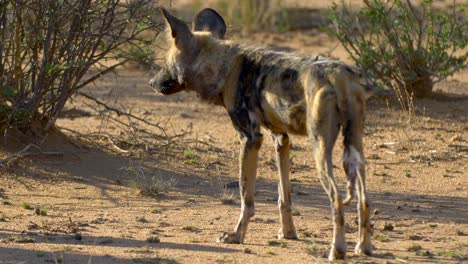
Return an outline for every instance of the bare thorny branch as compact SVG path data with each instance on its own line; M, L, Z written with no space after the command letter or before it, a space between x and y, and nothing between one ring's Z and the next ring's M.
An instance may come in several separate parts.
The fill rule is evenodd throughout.
M96 103L97 105L101 106L107 110L114 112L119 116L124 115L141 122L152 127L156 128L162 132L163 132L166 137L167 135L166 133L165 135L165 130L158 124L160 123L153 123L146 120L130 113L128 112L124 112L116 108L112 107L105 103L85 93L81 92L77 92L77 95L81 96Z
M118 152L120 154L131 155L142 152L147 154L156 153L181 153L181 150L188 145L203 145L209 149L216 150L216 147L212 146L208 143L201 140L197 137L193 138L191 128L180 132L170 131L171 122L160 120L156 122L152 122L133 113L131 109L122 105L119 107L114 106L109 103L82 92L78 92L77 95L89 100L92 104L85 104L100 116L102 130L85 134L65 128L60 128L68 131L82 139L90 141L98 145L106 147L110 150ZM108 123L119 129L112 129L113 133L108 132ZM158 132L153 132L155 128Z

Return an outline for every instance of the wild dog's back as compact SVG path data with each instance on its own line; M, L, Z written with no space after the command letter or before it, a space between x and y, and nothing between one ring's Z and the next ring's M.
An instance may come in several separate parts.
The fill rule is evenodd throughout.
M319 56L300 56L290 53L272 51L264 48L244 47L241 54L241 58L238 83L235 108L244 107L255 112L259 122L268 129L278 133L290 133L302 135L307 134L306 123L306 89L311 97L323 86L329 84L333 86L334 78L345 78L354 85L337 87L335 93L339 95L342 105L348 91L342 91L342 89L360 89L358 82L359 74L342 62ZM332 77L338 74L344 75L341 77Z

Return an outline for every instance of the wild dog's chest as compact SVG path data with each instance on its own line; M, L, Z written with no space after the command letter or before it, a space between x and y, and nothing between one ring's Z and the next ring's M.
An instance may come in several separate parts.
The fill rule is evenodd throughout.
M238 64L236 83L232 85L229 105L228 110L231 117L236 128L245 133L258 133L260 124L275 133L287 133L306 134L305 121L305 105L303 87L300 81L299 71L293 68L283 67L262 64L257 61L243 57Z

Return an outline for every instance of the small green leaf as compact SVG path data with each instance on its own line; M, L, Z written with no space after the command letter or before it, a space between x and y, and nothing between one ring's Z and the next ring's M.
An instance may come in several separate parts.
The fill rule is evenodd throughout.
M0 87L0 95L1 95L5 97L12 97L16 95L17 91L17 89L10 86L2 86L4 87Z

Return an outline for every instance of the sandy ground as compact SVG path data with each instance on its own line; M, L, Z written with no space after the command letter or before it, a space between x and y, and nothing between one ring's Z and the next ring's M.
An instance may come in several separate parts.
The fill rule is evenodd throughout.
M180 135L169 141L165 138L146 139L137 130L143 128L161 136L162 131L138 122L133 129L125 128L103 117L103 113L85 106L91 102L77 98L67 106L68 112L57 122L70 139L52 133L41 149L47 153L21 159L11 168L0 172L0 263L314 263L327 262L324 257L328 251L332 230L328 200L316 176L310 143L306 138L292 137L292 170L294 217L299 239L282 241L275 239L280 223L276 200L277 177L271 140L266 139L260 155L256 197L256 212L244 245L228 245L215 243L221 233L232 229L237 221L240 206L238 188L231 188L237 177L238 146L236 134L224 109L201 103L193 94L184 93L168 97L153 93L147 84L152 73L136 69L122 69L115 75L110 75L84 90L100 99L152 122L158 122L169 136ZM368 104L365 138L369 194L373 210L380 212L372 218L375 253L372 257L355 256L352 251L357 233L355 202L346 209L346 227L348 246L347 263L460 263L468 261L468 69L437 85L437 96L416 102L416 115L409 123L407 114L401 111L394 101L383 98L370 98ZM279 34L263 33L248 37L234 36L240 41L261 44L302 53L326 53L347 61L346 52L333 40L315 30ZM335 149L335 169L340 187L344 190L344 173L341 167L342 146L339 142ZM121 150L130 148L128 143L112 141L120 150L108 142L112 135L133 142L147 142L135 146L124 154ZM81 143L69 130L77 131L87 138L94 138L97 144ZM97 131L110 133L107 139L90 136ZM1 145L0 158L9 155L11 148Z

